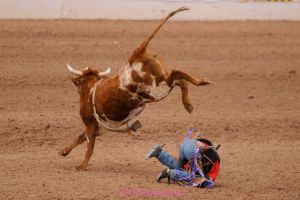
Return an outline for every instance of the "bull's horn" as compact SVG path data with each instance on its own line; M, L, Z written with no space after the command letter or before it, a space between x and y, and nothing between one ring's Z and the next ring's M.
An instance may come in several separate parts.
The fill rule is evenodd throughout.
M83 72L79 70L74 70L76 69L72 68L70 64L67 64L67 69L72 73L76 75L82 76L83 74Z
M105 76L110 74L111 72L111 68L109 67L106 71L102 72L99 72L98 76Z

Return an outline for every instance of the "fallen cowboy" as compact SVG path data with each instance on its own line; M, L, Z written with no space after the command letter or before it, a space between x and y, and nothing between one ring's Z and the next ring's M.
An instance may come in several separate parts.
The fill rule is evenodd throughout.
M191 133L197 129L189 129L186 137L184 141L180 146L179 153L179 158L177 159L170 154L162 148L165 145L156 145L146 154L145 159L147 160L153 157L157 158L163 165L167 166L159 175L157 179L158 182L165 178L168 178L168 184L171 181L177 182L181 184L186 185L202 188L211 188L215 185L214 181L215 181L219 173L220 165L220 158L217 151L220 146L214 147L211 141L204 139L199 138L195 139L190 138Z

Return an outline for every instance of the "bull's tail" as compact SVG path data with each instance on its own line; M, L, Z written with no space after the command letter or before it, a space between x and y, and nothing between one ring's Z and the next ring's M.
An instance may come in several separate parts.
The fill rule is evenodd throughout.
M151 40L156 34L159 30L165 23L167 20L177 13L180 12L187 10L189 10L190 9L186 7L182 7L178 9L169 13L160 23L159 25L149 37L136 49L135 49L133 53L129 59L129 63L132 64L136 58L140 57L142 55L146 52L146 49L148 45Z

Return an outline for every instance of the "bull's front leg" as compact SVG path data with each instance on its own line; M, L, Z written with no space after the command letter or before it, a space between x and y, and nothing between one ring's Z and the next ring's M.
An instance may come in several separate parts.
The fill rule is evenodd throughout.
M177 80L179 81L175 81L175 85L180 87L182 95L182 102L184 106L187 111L187 112L192 113L193 109L193 107L191 103L190 102L188 94L188 85L187 81L183 80Z
M86 139L86 132L81 133L78 137L76 137L72 144L59 151L58 154L63 155L61 156L66 156L76 147L80 144L84 142Z
M90 159L94 149L96 134L97 136L97 127L96 123L88 123L90 124L86 124L86 128L87 146L87 152L86 150L85 158L81 165L77 166L76 169L79 170L86 170L88 165L88 163Z

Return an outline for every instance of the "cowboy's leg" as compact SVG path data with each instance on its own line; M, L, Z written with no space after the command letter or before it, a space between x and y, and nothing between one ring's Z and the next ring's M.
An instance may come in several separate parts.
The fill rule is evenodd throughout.
M191 173L188 172L183 170L184 169L171 169L170 172L170 179L175 181L184 180L189 181L193 180L191 178Z
M205 188L210 188L214 186L214 182L210 179L202 178L199 181L195 182L195 178L193 177L191 173L183 170L177 169L171 169L170 172L170 179L174 181L184 181L191 184L196 187ZM199 180L199 177L198 178Z
M187 163L188 160L187 159L184 153L184 146L186 145L185 142L185 141L181 144L180 145L179 151L178 166L179 164L180 168L183 168L184 164Z
M163 150L162 150L160 154L157 158L162 164L170 168L171 169L176 169L181 168L181 167L178 162L176 158L174 157L169 153Z
M181 169L183 168L183 164L187 162L189 160L194 157L195 153L195 145L196 141L194 140L187 139L180 145L179 154L179 158L178 160L172 156L172 155L167 152L163 150L161 152L157 158L163 165L167 166L171 169Z
M183 168L183 164L187 162L187 161L191 159L195 156L196 140L187 139L180 145L179 154L179 158L178 160L171 155L167 152L163 150L161 152L157 158L163 165L167 166L171 169L181 169Z

